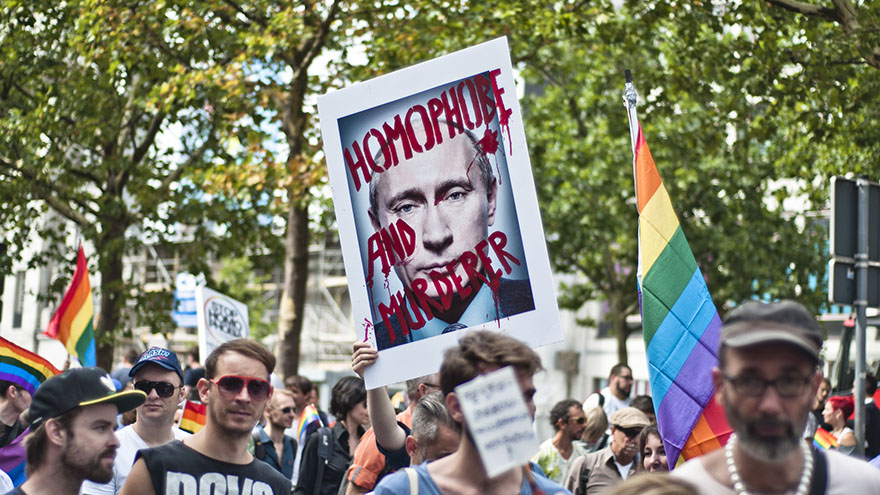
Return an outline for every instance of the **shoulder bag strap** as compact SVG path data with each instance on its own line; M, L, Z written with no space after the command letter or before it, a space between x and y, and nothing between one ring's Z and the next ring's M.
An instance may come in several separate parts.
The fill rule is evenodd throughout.
M418 495L419 488L418 475L415 469L411 467L403 468L407 476L409 483L410 491L410 495Z
M809 495L823 495L827 492L828 478L828 464L826 456L824 452L818 449L813 448L812 450L814 463L813 466L813 472Z

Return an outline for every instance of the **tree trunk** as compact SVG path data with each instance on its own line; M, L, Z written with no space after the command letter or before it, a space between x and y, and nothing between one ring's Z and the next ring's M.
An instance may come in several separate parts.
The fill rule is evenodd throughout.
M124 300L122 275L123 271L123 251L121 247L124 243L125 223L118 221L103 222L102 231L96 244L97 250L100 254L99 269L101 275L100 296L100 308L95 326L96 360L97 366L111 372L113 366L114 334L119 330L121 309L119 305Z
M612 326L617 342L618 363L628 364L627 340L629 332L626 323L627 312L622 301L615 297L610 299L610 315Z
M286 237L284 287L280 304L278 329L280 340L279 362L275 369L285 377L297 375L300 355L300 341L303 322L308 276L308 249L310 236L307 198L294 197L296 193L289 191L290 205Z

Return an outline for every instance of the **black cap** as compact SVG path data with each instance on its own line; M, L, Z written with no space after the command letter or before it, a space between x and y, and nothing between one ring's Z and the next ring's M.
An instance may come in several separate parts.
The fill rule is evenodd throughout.
M35 429L45 420L57 417L77 407L108 403L116 405L120 413L136 408L145 401L146 395L142 391L136 390L117 392L110 375L100 368L87 367L70 369L61 374L50 378L40 385L34 394L28 414L31 421L31 430Z
M819 362L819 354L824 340L823 333L814 316L807 311L805 307L795 301L786 300L774 303L766 303L751 301L738 306L729 313L721 328L721 344L733 348L745 347L770 342L782 342L794 345L806 353L815 361Z
M158 347L152 347L141 353L129 371L129 376L132 377L145 365L151 363L162 367L170 371L175 371L183 382L183 373L178 360L176 353L164 348Z

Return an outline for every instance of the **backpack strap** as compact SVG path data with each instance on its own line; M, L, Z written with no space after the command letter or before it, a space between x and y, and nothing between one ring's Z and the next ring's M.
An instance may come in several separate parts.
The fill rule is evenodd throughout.
M317 430L318 438L317 457L318 455L318 470L314 488L314 495L320 495L323 482L323 477L325 468L328 463L333 451L333 445L335 441L334 435L332 429L328 427L322 427Z
M260 436L257 431L253 431L251 435L253 440L254 450L253 454L255 458L265 461L266 457L266 448L265 443L260 440Z
M418 477L417 473L415 469L411 467L408 467L403 469L408 478L410 491L409 490L410 495L418 495L419 487Z
M814 460L812 477L809 495L823 495L827 492L828 478L828 462L825 453L821 450L812 448L813 460Z

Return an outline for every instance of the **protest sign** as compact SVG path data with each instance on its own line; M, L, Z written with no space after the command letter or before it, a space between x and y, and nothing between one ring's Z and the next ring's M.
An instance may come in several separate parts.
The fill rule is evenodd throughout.
M199 286L195 291L199 340L199 348L200 356L204 359L217 347L226 341L249 337L249 320L247 306L243 303L204 286Z
M195 296L195 292L199 284L196 276L186 272L179 272L176 277L176 281L174 297L174 305L172 311L172 318L178 327L197 327L197 305Z
M438 370L444 349L457 342L456 330L481 328L504 331L534 347L562 340L561 328L506 39L502 38L325 95L317 101L358 340L369 341L380 351L379 360L364 373L368 389L430 373Z
M532 419L525 402L516 375L511 367L506 367L478 377L455 388L456 395L458 399L467 424L489 477L495 476L514 467L527 463L532 455L539 449L539 443L532 426Z

